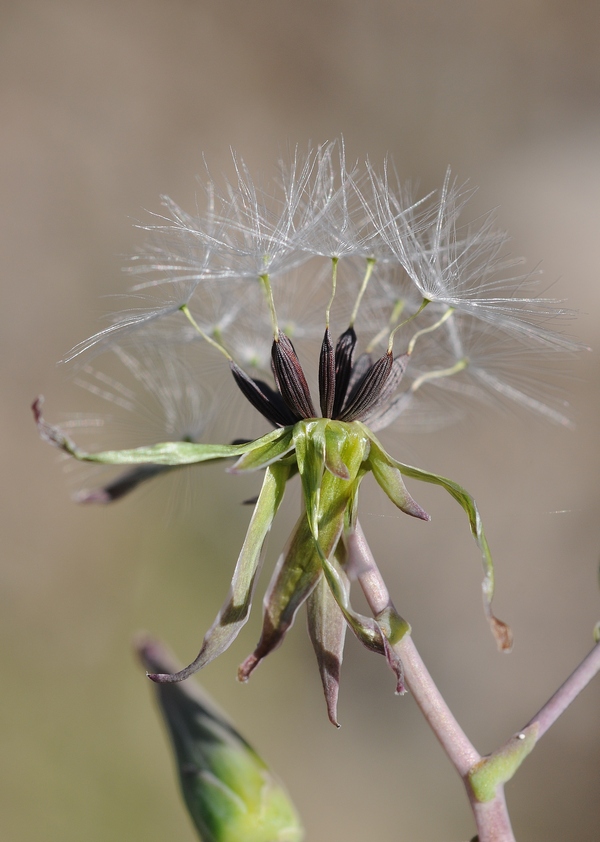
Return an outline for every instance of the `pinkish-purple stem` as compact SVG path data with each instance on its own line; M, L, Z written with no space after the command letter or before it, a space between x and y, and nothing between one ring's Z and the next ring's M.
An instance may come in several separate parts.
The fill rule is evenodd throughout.
M537 725L537 740L554 724L557 719L600 670L600 641L594 647L579 665L535 716L531 720L523 730Z
M403 663L406 684L429 725L464 783L473 812L480 842L515 842L506 805L503 784L498 784L494 798L484 802L478 801L470 784L469 773L484 760L473 746L453 715L431 677L417 650L410 634L406 634L393 647ZM551 698L521 731L526 732L536 729L536 742L549 728L600 670L600 641ZM357 522L356 529L347 541L350 567L355 570L362 589L374 616L393 606L389 593L360 526ZM489 758L503 751L503 746Z

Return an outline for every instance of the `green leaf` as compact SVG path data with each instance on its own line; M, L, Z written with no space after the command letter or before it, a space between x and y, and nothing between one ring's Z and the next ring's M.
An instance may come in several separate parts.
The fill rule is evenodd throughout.
M158 685L155 691L174 749L182 793L190 815L203 842L302 842L303 832L298 816L284 788L264 762L224 716L198 688L187 683ZM138 648L147 670L166 671L173 669L173 664L159 645L151 641L143 641Z
M248 619L257 578L263 558L266 539L276 513L283 497L286 483L290 472L290 466L275 464L266 469L261 492L257 501L236 566L228 596L215 621L206 635L201 649L195 660L183 670L171 675L151 675L152 679L159 682L181 681L200 669L224 652L233 642Z

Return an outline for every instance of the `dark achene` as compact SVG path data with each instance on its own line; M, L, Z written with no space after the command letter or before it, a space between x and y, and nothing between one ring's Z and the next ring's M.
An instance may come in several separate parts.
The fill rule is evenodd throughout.
M368 354L361 355L354 366L353 361L356 338L355 330L350 326L338 339L334 351L328 327L325 331L319 358L319 394L322 417L348 422L359 421L391 399L399 381L397 365L394 389L387 388L394 365L394 359L390 350L374 363ZM250 377L235 362L230 365L237 385L252 405L275 427L292 425L301 420L317 417L303 370L291 340L280 330L272 346L271 357L276 389L261 381Z

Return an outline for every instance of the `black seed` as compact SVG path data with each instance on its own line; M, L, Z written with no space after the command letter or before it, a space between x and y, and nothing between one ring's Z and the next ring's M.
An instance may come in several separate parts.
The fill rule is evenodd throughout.
M326 328L321 348L319 363L319 381L320 403L321 411L324 418L334 418L333 414L336 389L336 361L333 346L330 338L329 329Z
M280 394L262 381L253 379L235 363L231 360L230 367L236 383L249 402L275 427L294 425L302 416L295 415L284 402Z
M349 327L338 339L335 351L335 394L332 417L337 418L342 410L348 391L352 370L352 364L354 351L357 339L353 327Z
M301 366L292 344L285 334L279 332L278 337L273 343L271 351L273 372L277 386L285 403L292 413L300 418L312 418L316 417L308 385Z
M393 361L393 354L389 351L369 368L356 387L347 405L341 414L339 420L347 422L358 420L370 410L378 400L380 396L392 369Z
M401 381L409 360L408 354L404 354L394 358L390 373L382 389L377 402L377 406L383 406L386 402L390 402L394 395ZM371 409L377 408L372 405Z
M365 352L359 356L352 368L347 390L346 397L342 409L349 405L356 394L358 388L364 377L373 364L373 359L371 354Z
M377 423L397 402L398 396L395 394L401 381L410 357L406 354L394 358L390 374L377 400L369 409L368 413L364 413L361 419L369 426L373 423ZM406 405L407 400L406 393L404 393L405 398L404 402ZM398 414L401 410L399 404L398 406Z

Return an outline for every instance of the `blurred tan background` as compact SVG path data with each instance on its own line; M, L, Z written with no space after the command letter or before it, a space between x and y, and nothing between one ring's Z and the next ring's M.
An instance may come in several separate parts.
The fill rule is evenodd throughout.
M163 192L191 211L204 152L215 172L227 165L230 144L256 169L269 172L281 148L345 136L349 157L393 155L400 172L428 189L439 185L447 166L477 186L476 211L498 206L499 220L514 236L514 251L542 264L553 294L581 310L572 332L595 349L577 361L569 388L575 432L554 428L522 413L495 415L474 407L469 421L432 436L396 440L394 453L463 482L478 498L497 565L497 612L514 627L516 645L510 657L497 654L481 613L479 557L458 508L437 489L412 489L434 517L429 526L398 516L376 493L364 496L362 520L399 608L413 623L415 640L456 715L481 752L490 751L528 720L589 649L600 608L596 569L600 547L599 349L600 107L600 6L595 2L343 0L101 0L5 0L0 5L1 319L3 542L0 601L1 725L0 839L10 842L190 841L196 838L181 805L148 685L130 652L133 633L145 628L167 640L181 659L192 658L223 597L250 513L237 503L253 491L210 467L183 488L170 478L109 509L77 507L70 502L70 484L53 452L38 441L28 408L35 394L44 392L50 418L86 405L55 360L98 327L100 315L115 306L100 297L124 289L120 266L142 239L130 222L158 206ZM339 733L328 722L302 616L284 644L243 688L235 682L236 667L257 640L258 612L231 650L202 674L204 685L285 780L305 820L309 839L459 842L474 833L461 785L408 697L395 699L386 666L349 639L341 689ZM506 791L518 840L597 840L600 821L600 680L596 680L543 740ZM270 541L271 562L295 515L289 506Z

